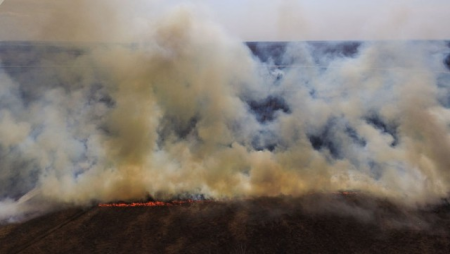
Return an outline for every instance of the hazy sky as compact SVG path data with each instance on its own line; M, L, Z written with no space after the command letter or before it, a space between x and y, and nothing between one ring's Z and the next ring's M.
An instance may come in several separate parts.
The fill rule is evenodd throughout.
M398 1L388 0L278 0L201 0L191 1L169 0L111 0L114 9L129 21L146 20L160 14L164 10L181 3L190 3L208 10L210 16L218 22L230 33L244 40L336 40L377 39L450 39L450 30L448 26L450 22L450 0L402 0ZM74 13L81 9L70 10L70 0L6 0L0 6L0 40L41 40L50 38L41 38L39 31L51 15L65 8ZM91 0L86 2L90 3L99 2L105 0ZM65 22L63 14L60 22ZM102 13L98 11L101 18Z

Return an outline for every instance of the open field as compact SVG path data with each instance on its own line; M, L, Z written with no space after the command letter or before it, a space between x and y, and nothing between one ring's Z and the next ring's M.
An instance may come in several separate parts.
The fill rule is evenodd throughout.
M415 210L399 207L385 200L376 199L359 194L347 195L340 194L322 195L316 194L294 199L289 197L267 198L239 201L196 203L190 205L151 207L107 207L75 208L59 211L19 224L6 225L0 228L0 252L5 253L448 253L450 249L450 210L447 204Z

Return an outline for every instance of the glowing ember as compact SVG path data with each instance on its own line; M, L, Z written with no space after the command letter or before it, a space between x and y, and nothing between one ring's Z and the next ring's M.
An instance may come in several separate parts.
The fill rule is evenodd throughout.
M352 190L346 190L344 191L340 191L332 192L330 193L334 195L347 196L355 196L361 194L361 192Z
M198 203L210 202L212 201L204 200L177 200L168 202L158 201L141 202L123 203L101 203L97 206L102 207L146 207L167 206L177 206L189 204Z

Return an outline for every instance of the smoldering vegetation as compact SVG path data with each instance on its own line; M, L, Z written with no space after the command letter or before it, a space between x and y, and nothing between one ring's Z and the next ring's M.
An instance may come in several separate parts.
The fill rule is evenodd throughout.
M152 207L106 208L98 207L64 210L19 224L11 224L0 228L0 249L6 252L37 253L86 252L103 253L107 252L122 253L136 252L143 253L295 253L303 252L322 253L448 253L450 248L448 231L449 223L449 204L444 202L438 206L425 206L419 209L414 209L398 206L386 199L378 199L358 193L342 194L322 194L314 193L295 198L286 196L273 198L267 197L252 199L202 203L184 206L160 207Z
M448 195L450 179L449 166L450 74L447 65L449 50L447 43L442 41L342 42L244 43L227 35L214 23L191 8L181 7L160 16L141 29L139 41L131 36L132 43L45 43L1 42L0 47L1 68L0 73L0 220L16 221L26 215L52 207L144 198L148 195L158 199L169 199L179 195L201 195L213 199L287 195L300 196L312 192L326 193L344 190L359 190L369 195L391 199L409 206L440 200ZM94 36L96 27L80 18L74 27L64 24L68 29ZM111 19L112 25L121 21L119 16Z

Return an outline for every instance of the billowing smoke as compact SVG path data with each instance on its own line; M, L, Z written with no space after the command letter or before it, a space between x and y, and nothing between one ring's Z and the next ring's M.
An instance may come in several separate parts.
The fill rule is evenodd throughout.
M356 190L380 197L387 197L409 204L428 202L446 196L450 187L450 138L448 128L450 121L450 74L446 57L450 50L444 42L411 41L407 42L293 43L244 43L227 35L204 15L192 8L184 6L176 8L145 24L139 23L139 33L121 25L116 26L121 37L126 35L131 43L1 43L0 102L0 219L18 219L23 215L62 205L84 205L100 202L140 199L149 195L156 198L196 195L219 198L289 195L297 196L312 192L333 192L341 190ZM91 25L92 20L83 16L76 20L77 27L68 26L64 29L72 29L73 40L88 38L101 42L103 28ZM122 20L118 15L109 15L112 26ZM42 32L51 37L54 30L49 28Z

